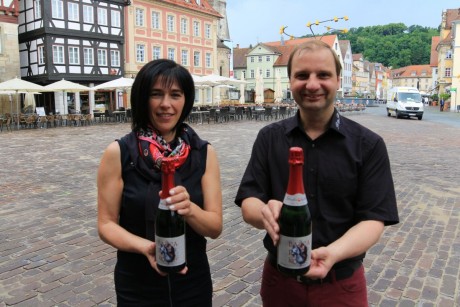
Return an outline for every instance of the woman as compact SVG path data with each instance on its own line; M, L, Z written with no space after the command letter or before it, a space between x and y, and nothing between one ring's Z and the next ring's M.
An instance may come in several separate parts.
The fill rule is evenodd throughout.
M102 240L118 249L115 270L115 287L119 306L212 306L212 287L209 264L206 254L206 237L217 238L222 230L222 200L219 168L216 154L212 146L200 138L191 127L184 123L193 106L195 89L192 76L186 69L172 61L163 59L153 61L145 65L139 72L132 87L131 99L133 120L131 133L109 145L103 154L98 173L98 231ZM173 156L177 157L175 188L170 191L171 195L169 202L171 210L176 210L186 220L187 267L178 274L165 274L158 270L155 257L154 228L154 218L160 200L161 178L159 167L162 157Z

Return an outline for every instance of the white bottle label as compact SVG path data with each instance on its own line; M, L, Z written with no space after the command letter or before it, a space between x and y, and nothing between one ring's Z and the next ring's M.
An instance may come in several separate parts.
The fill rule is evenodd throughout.
M160 200L159 204L158 209L163 210L169 210L169 208L167 204L166 199L160 199Z
M294 269L300 269L305 268L309 266L311 261L311 240L312 234L304 237L291 237L280 235L280 239L278 249L278 264L285 268Z
M155 241L157 245L156 252L156 259L157 263L166 267L171 267L178 266L184 264L186 260L185 251L185 235L182 235L178 237L168 238L163 238L155 235Z
M286 194L284 199L283 204L290 206L303 206L308 204L308 202L305 194L294 194L292 195Z

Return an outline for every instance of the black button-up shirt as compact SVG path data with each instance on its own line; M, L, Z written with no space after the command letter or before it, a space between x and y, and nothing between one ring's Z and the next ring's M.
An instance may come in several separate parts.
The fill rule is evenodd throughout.
M271 199L283 201L286 191L289 174L288 156L290 147L296 146L303 148L305 159L303 177L309 206L313 222L313 248L329 245L340 237L353 226L361 221L370 220L382 221L386 225L399 223L394 187L386 145L380 136L359 124L342 116L335 110L328 130L315 140L311 140L306 134L301 124L299 115L268 125L260 130L253 146L251 157L241 182L235 201L238 206L248 197L255 197L266 203ZM277 254L268 233L264 239L264 246L272 253Z

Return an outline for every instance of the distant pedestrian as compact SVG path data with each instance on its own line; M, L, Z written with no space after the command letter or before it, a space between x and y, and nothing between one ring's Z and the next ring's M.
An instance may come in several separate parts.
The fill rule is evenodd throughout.
M444 100L445 99L441 98L440 103L440 110L442 113L444 106Z

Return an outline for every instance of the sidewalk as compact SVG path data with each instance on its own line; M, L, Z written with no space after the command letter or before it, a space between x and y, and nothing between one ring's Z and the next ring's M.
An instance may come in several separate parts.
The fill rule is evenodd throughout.
M0 306L116 306L113 287L114 249L99 240L96 228L96 172L102 152L111 141L129 132L130 124L106 124L83 127L36 129L0 133L0 289ZM370 250L365 261L369 292L369 302L373 306L460 306L460 175L459 171L460 151L460 129L427 120L399 120L381 115L364 113L348 116L380 134L386 141L391 160L398 201L401 223L387 228L379 243ZM233 200L250 154L253 141L258 131L268 121L242 121L235 123L193 125L201 137L210 141L217 151L221 167L224 208L224 232L217 240L208 240L208 253L211 264L214 287L213 306L261 306L259 293L262 264L266 254L262 244L263 232L252 228L242 221L239 208L234 205Z

